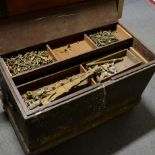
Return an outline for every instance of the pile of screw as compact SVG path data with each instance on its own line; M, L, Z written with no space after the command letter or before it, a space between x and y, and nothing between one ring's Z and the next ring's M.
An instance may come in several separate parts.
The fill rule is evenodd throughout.
M16 55L18 56L13 56L10 58L4 58L4 60L9 70L12 75L16 75L20 73L34 69L44 65L46 65L50 63L54 62L54 59L49 55L47 51L31 51L33 52L28 52L23 55L21 54Z
M104 31L102 30L96 33L92 34L89 35L89 36L94 42L97 46L97 47L101 47L107 45L118 41L118 40L112 33L112 31L108 30L110 31Z

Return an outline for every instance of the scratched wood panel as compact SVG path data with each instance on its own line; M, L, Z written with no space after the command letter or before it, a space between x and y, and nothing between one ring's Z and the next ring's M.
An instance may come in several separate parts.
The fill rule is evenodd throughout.
M58 1L50 0L25 0L27 1L23 0L6 0L7 5L8 15L12 16L13 15L21 14L35 11L49 8L60 6L66 5L74 3L82 2L83 1L87 1L85 0L56 0Z
M4 36L0 38L0 54L7 53L27 47L28 47L44 42L61 38L75 34L83 32L114 23L116 23L118 19L118 15L116 1L114 0L106 1L108 0L98 0L96 1L92 0L87 3L73 6L66 6L64 10L64 8L55 8L51 9L48 13L36 13L41 15L35 16L34 14L30 15L24 15L27 17L20 16L21 18L17 17L11 18L4 22L0 26L0 36Z

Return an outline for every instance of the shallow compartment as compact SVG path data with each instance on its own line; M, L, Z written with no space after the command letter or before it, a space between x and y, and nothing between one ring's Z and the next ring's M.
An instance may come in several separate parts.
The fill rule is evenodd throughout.
M53 52L56 58L61 61L62 60L64 60L78 55L94 50L92 49L96 49L96 46L95 45L86 34L80 34L78 35L74 35L76 36L69 37L64 40L65 39L61 39L57 42L58 41L54 41L49 45L51 45L51 49Z
M17 87L19 91L22 96L23 100L29 109L30 110L32 110L40 106L45 106L51 102L51 105L55 105L56 104L55 102L56 100L61 98L62 101L63 99L63 97L67 96L67 95L75 93L75 96L78 95L78 90L80 94L80 90L81 90L90 86L96 84L92 77L90 76L93 74L89 73L87 74L85 69L81 64L80 66L76 66L62 71L33 81L22 85L18 86ZM29 102L26 103L26 100L27 101ZM38 86L39 84L39 88Z
M1 60L2 60L3 65L7 71L10 76L14 77L33 70L36 69L40 68L49 64L51 64L57 61L56 57L54 55L50 49L49 45L38 45L38 46L24 49L22 50L16 51L9 54L3 55Z
M90 62L84 65L87 70L96 66L100 67L100 71L101 70L94 78L97 82L102 82L109 79L111 77L128 70L138 66L142 64L142 63L146 63L145 59L139 55L138 56L138 52L136 50L135 52L133 48L130 48L130 50L126 49L110 55L96 60Z
M111 44L112 44L125 40L132 38L132 36L119 25L113 26L113 25L110 27L105 27L97 29L94 30L87 33L88 36L97 47L102 47L107 46Z

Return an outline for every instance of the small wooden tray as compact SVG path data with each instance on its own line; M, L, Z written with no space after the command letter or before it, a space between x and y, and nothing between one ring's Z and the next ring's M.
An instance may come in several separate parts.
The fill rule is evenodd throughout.
M13 74L9 71L8 67L5 62L4 59L7 58L15 57L19 54L23 55L27 53L31 52L31 50L26 51L24 50L22 51L18 51L15 53L8 54L3 56L2 59L2 61L3 65L10 76L14 78L15 77L20 75L25 74L30 71L31 71L31 70L28 70L15 75L11 75ZM49 56L53 59L53 63L54 63L58 60L57 59L50 49L49 45L44 46L46 47L39 47L32 50L33 51L43 51L43 50L47 51ZM43 66L35 68L35 69L39 68L41 68L47 65L43 65ZM52 64L51 62L50 64ZM33 69L34 70L33 68L32 71Z
M118 42L105 46L106 47L97 48L93 41L89 38L87 34L89 34L99 30L100 29L95 29L85 32L78 33L71 36L67 36L63 38L58 39L36 45L20 50L11 52L10 54L6 54L2 55L2 58L9 57L13 55L22 54L28 51L42 50L47 49L49 53L55 60L55 62L37 68L12 76L9 72L3 60L2 61L3 65L8 73L9 77L10 75L15 82L15 83L22 84L23 82L27 82L41 77L46 76L46 74L51 72L51 70L56 71L61 71L57 68L65 68L64 67L64 65L68 66L69 65L73 65L75 61L76 62L81 61L81 63L90 56L97 55L102 50L103 53L115 49L119 49L119 47L123 48L128 46L131 44L132 38L121 26L116 24L111 24L113 25L104 26L102 29L108 30L109 29L113 31L113 32L117 31L116 36L122 36ZM69 44L71 47L68 51L64 51ZM61 67L60 66L62 63Z
M62 42L62 43L63 44L59 46L61 47L53 48L52 49L52 50L56 58L61 61L62 60L77 56L77 55L91 51L96 48L95 44L92 42L86 34L84 34L84 37L78 37L77 35L77 41L74 37L75 40L72 42L72 40L67 40L64 42ZM50 47L54 47L54 43L50 45L52 46ZM59 43L60 45L61 44L60 41ZM57 46L56 44L55 47Z
M112 77L123 72L127 71L132 68L136 67L142 64L143 63L140 58L139 58L129 50L127 49L120 51L115 53L101 58L90 62L96 62L108 60L112 59L123 58L123 61L118 62L115 64L117 71L117 73L110 76L106 78L101 82L103 82L108 80ZM86 67L86 64L84 64L82 65Z
M89 37L89 35L96 33L102 30L105 31L109 31L110 30L111 31L113 36L117 38L115 39L118 39L118 41L111 43L110 43L107 45L104 46L110 46L108 45L114 44L121 41L126 40L130 38L132 38L132 36L125 30L119 25L115 26L117 27L109 27L109 29L106 28L108 27L104 27L99 29L95 29L94 31L89 31L91 32L87 33L88 36L90 40L92 40L91 42L97 47L96 43Z
M62 71L54 74L49 75L45 77L38 79L35 80L25 84L17 86L17 90L18 89L20 94L22 94L26 92L27 91L35 90L48 85L59 81L80 73L84 73L86 72L85 68L81 65L80 66L76 66ZM79 94L80 93L79 90L81 90L90 86L96 84L96 83L93 78L88 78L80 83L77 87L72 88L68 93L66 93L50 103L48 104L53 105L55 105L55 102L59 102L59 98L62 102L64 96L66 99L66 97L71 94L74 96L75 93L75 96ZM22 102L23 104L25 103L23 102ZM37 110L37 108L34 109ZM21 96L20 98L22 98ZM43 104L42 106L44 106Z

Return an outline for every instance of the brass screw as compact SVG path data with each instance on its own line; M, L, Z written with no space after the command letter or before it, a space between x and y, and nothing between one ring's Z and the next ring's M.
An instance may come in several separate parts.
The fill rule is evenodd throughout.
M54 61L54 59L49 55L47 51L30 51L32 52L28 52L22 55L20 54L16 55L18 56L13 56L10 58L4 58L4 60L11 74L14 75L30 70L34 69L41 66L46 65L50 63L53 63Z
M102 30L96 33L92 34L89 35L89 36L94 42L98 47L104 46L112 43L118 41L118 39L114 36L110 30L108 31L102 31Z

